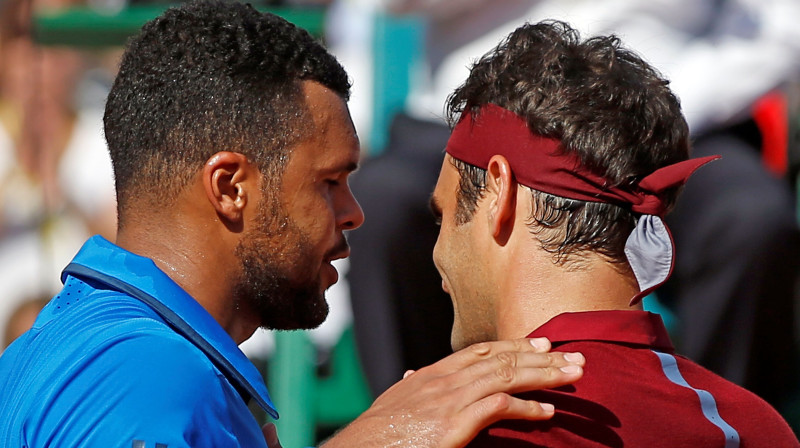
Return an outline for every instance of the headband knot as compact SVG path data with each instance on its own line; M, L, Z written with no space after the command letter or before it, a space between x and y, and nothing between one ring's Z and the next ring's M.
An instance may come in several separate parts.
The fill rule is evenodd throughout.
M683 185L694 172L704 165L721 157L717 155L705 157L686 160L660 168L644 178L638 183L638 187L641 192L639 195L642 199L641 203L632 205L632 211L639 213L662 216L666 210L666 204L664 204L662 196L665 191Z

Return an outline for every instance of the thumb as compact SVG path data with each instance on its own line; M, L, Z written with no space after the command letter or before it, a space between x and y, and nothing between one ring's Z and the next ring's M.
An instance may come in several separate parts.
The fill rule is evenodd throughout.
M272 423L266 423L262 428L262 432L265 438L268 448L282 448L282 447L278 438L276 426Z

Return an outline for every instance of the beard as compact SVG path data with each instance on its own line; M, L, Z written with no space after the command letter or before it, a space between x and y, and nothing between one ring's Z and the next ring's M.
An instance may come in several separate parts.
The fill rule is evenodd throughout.
M260 315L260 324L262 328L278 330L312 329L319 326L327 317L329 310L321 285L320 274L321 263L313 257L313 246L308 237L289 216L272 212L263 205L259 207L258 228L248 232L235 249L241 265L241 277L235 292L238 300L245 302ZM273 210L281 208L273 206Z

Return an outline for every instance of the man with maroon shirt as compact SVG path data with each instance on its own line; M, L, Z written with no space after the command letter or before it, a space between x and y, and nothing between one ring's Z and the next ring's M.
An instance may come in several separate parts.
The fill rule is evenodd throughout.
M455 350L477 342L532 336L547 336L560 351L581 351L588 360L583 379L573 385L532 393L526 397L556 404L556 417L546 422L503 421L482 432L471 446L632 446L751 447L800 446L788 425L765 401L675 353L659 316L643 311L640 299L661 285L671 274L674 248L662 216L673 206L680 188L694 170L716 158L689 159L689 133L678 102L656 70L623 47L615 36L583 40L565 23L553 22L522 26L473 66L469 79L450 96L447 115L454 126L431 205L442 225L433 257L454 306L455 319L450 342Z

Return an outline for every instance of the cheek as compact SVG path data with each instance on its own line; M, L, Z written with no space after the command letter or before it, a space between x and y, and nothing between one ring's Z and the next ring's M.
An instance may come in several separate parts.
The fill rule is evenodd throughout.
M335 223L337 210L337 206L341 201L340 194L331 187L328 187L319 192L319 194L314 199L315 216L321 227L332 227Z
M294 201L288 205L292 211L294 220L307 232L315 237L319 237L320 234L328 232L334 225L335 219L332 199L323 191L314 191L313 194L306 195L302 198L296 197Z

